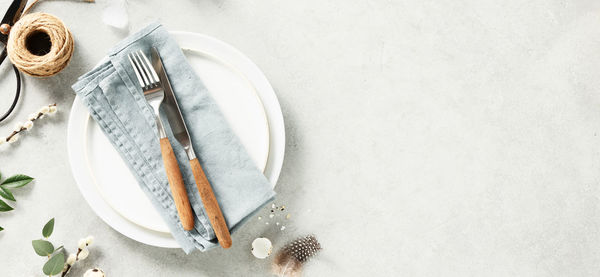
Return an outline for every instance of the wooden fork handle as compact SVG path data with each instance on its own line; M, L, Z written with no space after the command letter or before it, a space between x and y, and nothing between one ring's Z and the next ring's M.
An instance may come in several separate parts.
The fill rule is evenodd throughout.
M193 173L205 210L219 242L223 248L228 248L232 246L232 241L229 230L226 223L211 186L207 179L205 174L197 158L193 158L190 162Z
M170 142L168 138L165 137L160 139L161 152L169 184L178 214L184 230L192 230L194 227L194 217L180 170L178 163Z

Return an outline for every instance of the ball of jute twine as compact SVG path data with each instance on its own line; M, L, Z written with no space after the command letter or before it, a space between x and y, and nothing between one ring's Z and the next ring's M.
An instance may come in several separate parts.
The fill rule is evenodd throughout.
M66 67L73 53L74 47L74 42L71 33L60 19L50 14L44 13L30 13L21 18L11 27L7 45L8 56L12 63L21 71L29 75L37 77L45 77L54 75ZM50 38L50 51L42 55L32 54L28 48L27 41L31 36L40 32L44 33Z

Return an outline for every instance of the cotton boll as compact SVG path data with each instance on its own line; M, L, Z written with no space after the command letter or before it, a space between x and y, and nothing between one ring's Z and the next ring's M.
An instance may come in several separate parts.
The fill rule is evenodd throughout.
M20 135L18 134L16 134L12 136L8 141L8 143L13 143L17 141L18 141Z
M84 248L84 250L83 248L77 256L78 261L79 260L83 260L87 258L89 254L89 250L86 248Z
M266 238L257 238L253 241L252 246L252 253L255 257L260 259L264 259L270 255L272 251L272 244L270 240Z
M104 10L102 18L103 22L108 25L119 29L123 29L127 28L128 24L128 16L126 8L126 4L125 0L112 0L109 4Z
M94 237L92 236L88 236L86 239L86 243L88 246L92 244L94 240Z
M28 130L32 128L34 123L32 122L34 121L27 121L23 124L23 129L24 127L27 131Z
M101 269L97 268L93 268L95 269L90 269L85 272L83 276L84 277L105 277L105 274Z
M69 265L73 265L75 262L77 258L78 257L74 254L70 254L68 258L67 259L66 263Z
M87 243L86 244L86 239L83 238L79 240L78 243L78 247L79 249L83 249L85 248Z
M18 132L20 132L22 127L23 127L23 124L20 122L19 122L15 124L13 130L13 131Z

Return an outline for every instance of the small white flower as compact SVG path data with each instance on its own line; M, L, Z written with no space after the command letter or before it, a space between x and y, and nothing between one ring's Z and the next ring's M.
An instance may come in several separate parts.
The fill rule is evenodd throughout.
M54 106L49 106L49 113L52 114L57 112L57 106L52 105Z
M90 235L91 236L89 236L86 238L86 242L87 246L91 245L94 241L94 237Z
M80 249L84 249L86 246L86 239L83 238L79 240L78 243L78 248Z
M33 123L34 125L33 121L29 121L31 120L27 121L23 124L23 127L27 130L31 129L32 126L33 128Z
M20 122L19 122L15 124L13 130L13 131L17 132L21 131L21 129L23 126L24 125Z
M33 113L28 116L28 120L32 121L36 119L37 119L38 113Z
M90 269L85 272L83 276L84 277L105 277L105 276L104 272L101 269L97 268L93 268L95 269Z
M19 138L19 134L16 134L12 136L8 141L8 143L12 143L16 142Z
M78 257L74 254L70 254L67 259L66 263L69 265L73 265L75 262L77 258Z
M48 106L42 106L44 107L40 108L39 112L43 114L45 114L49 112L50 111L50 107Z
M80 252L77 256L77 260L83 260L87 258L89 254L89 250L86 248L85 248L80 251Z

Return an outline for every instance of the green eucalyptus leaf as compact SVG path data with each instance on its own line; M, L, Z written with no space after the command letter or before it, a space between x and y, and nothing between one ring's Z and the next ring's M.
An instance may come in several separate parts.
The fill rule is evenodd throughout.
M0 212L4 212L9 211L14 209L2 200L0 198Z
M39 256L47 256L53 253L54 252L54 248L52 244L48 241L40 239L41 240L33 240L32 243L34 250Z
M64 268L65 258L63 253L61 252L53 256L44 264L43 268L43 272L44 274L49 276L56 275L62 272L63 268Z
M54 218L53 218L47 222L43 228L42 233L43 237L47 238L52 234L54 226Z
M0 225L0 231L3 231L4 230Z
M16 200L11 192L11 191L6 188L2 186L0 186L0 196L8 200L15 201L17 201Z
M10 177L3 181L0 185L6 188L16 188L21 187L29 183L33 180L33 178L25 175L19 174L14 176Z

